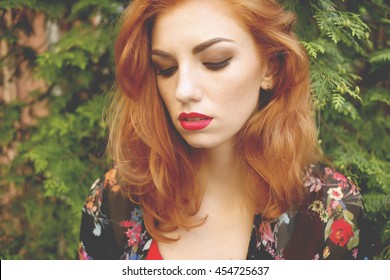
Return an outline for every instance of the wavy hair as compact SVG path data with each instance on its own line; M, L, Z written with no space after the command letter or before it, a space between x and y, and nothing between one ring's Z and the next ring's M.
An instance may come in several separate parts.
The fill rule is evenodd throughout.
M152 29L157 16L164 10L174 5L181 4L184 0L133 0L122 16L121 23L115 46L116 83L117 89L108 109L108 119L109 131L108 152L116 164L123 191L133 202L140 204L143 210L145 225L151 235L160 240L171 240L164 235L178 227L191 228L202 224L206 219L190 223L188 218L198 212L203 196L203 188L196 187L195 176L200 163L194 156L194 151L180 136L171 122L164 104L159 95L150 56L151 46L150 41ZM316 159L316 131L309 85L309 64L307 55L292 31L295 17L272 0L229 0L223 2L233 5L234 10L253 36L263 58L268 61L274 75L274 85L272 91L261 91L259 108L250 118L237 136L237 153L242 160L246 175L245 189L256 212L262 214L263 219L272 220L284 212L294 210L306 195L302 182L305 167Z

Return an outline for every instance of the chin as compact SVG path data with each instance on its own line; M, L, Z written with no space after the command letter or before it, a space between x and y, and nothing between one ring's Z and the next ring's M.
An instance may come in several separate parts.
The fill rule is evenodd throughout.
M189 145L193 148L202 149L208 149L213 148L219 145L220 143L216 141L213 141L209 138L211 137L203 136L205 137L200 137L196 139L194 138L196 137L184 137L184 139L187 143Z
M197 149L206 148L210 148L213 146L208 143L201 142L197 141L186 141L188 145L192 147L193 148L199 148Z

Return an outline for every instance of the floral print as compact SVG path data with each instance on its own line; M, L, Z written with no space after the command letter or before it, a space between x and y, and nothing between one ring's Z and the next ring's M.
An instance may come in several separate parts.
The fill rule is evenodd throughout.
M82 241L80 242L79 242L78 259L81 260L92 260L92 257L88 256L86 252L85 247Z
M325 240L329 239L332 243L338 246L343 247L347 246L347 250L351 251L352 257L357 258L357 247L359 244L359 230L357 226L357 220L355 216L361 214L362 204L361 196L355 184L350 181L343 175L335 171L328 167L324 167L324 176L320 183L320 187L315 188L315 190L310 189L311 192L318 192L323 189L327 194L322 196L322 201L318 200L314 200L308 208L319 214L320 218L326 225L324 235ZM309 185L315 175L316 166L312 165L308 170L306 174L306 179L305 186ZM325 246L323 253L323 258L328 258L331 253L329 247ZM358 209L355 214L348 209L353 208ZM327 207L324 209L324 204Z
M262 221L261 215L255 215L248 250L247 259L273 259L277 260L286 259L350 259L367 258L365 249L361 250L362 245L366 244L366 240L360 240L361 230L359 226L364 216L361 196L356 186L343 175L332 169L318 164L313 164L306 171L302 185L307 189L307 199L303 202L298 211L283 213L279 218L272 222ZM120 188L116 180L116 170L112 169L106 173L104 177L96 181L92 186L83 208L78 258L83 260L94 259L128 259L132 260L145 259L149 250L152 240L145 227L141 207L132 203L119 192Z
M150 238L144 226L142 211L138 208L128 209L127 201L120 192L120 187L117 183L116 178L116 169L111 169L102 178L95 181L90 190L82 211L82 223L80 235L78 258L83 260L98 259L111 259L113 258L135 260L142 259L146 256L143 251L147 249L147 242ZM110 205L124 211L131 210L128 219L118 220L115 218L111 217L109 201L112 196L116 203ZM124 237L125 242L115 247L114 239L121 241ZM119 233L116 237L112 229L116 226Z
M268 252L273 258L278 260L283 259L282 255L282 251L278 252L280 251L275 250L275 247L277 239L277 226L276 224L273 230L272 227L270 223L261 223L258 229L258 232L260 236L260 244L258 241L257 245L257 249L261 248L262 245L267 253Z
M100 210L102 202L102 191L98 188L96 188L97 183L98 185L99 180L97 180L92 186L90 190L90 193L85 203L85 207L83 209L84 213L85 212L93 218L94 224L93 234L96 236L100 236L102 226L106 225L107 223L106 217L104 216Z
M331 232L329 236L332 242L342 247L344 247L348 242L354 235L351 224L350 224L343 219L339 219L335 221L334 221L331 226Z
M131 213L131 219L129 220L123 221L120 223L123 228L126 228L126 231L123 232L126 236L127 240L125 252L122 257L122 259L134 259L132 260L140 259L143 255L138 253L140 246L144 245L145 234L142 231L143 223L142 216L142 212L138 208L134 208Z

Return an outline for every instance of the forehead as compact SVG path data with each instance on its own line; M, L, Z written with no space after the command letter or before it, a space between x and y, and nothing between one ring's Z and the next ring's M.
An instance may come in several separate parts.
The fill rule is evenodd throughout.
M247 32L246 27L242 22L232 6L227 0L209 0L205 1L193 0L189 0L165 9L157 17L152 32L152 45L169 43L173 41L178 42L181 38L185 37L185 42L192 41L196 41L218 37L232 37L238 39L250 36L249 32Z

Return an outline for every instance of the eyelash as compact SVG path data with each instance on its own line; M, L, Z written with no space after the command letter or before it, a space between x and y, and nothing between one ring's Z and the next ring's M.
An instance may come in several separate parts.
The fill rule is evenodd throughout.
M217 70L219 70L229 65L232 58L233 57L230 57L222 61L216 62L207 62L203 63L208 69L216 71Z
M233 57L230 57L222 61L216 62L204 62L203 65L207 67L209 69L213 71L217 71L229 65L232 58ZM165 69L159 70L156 75L160 75L164 77L168 77L172 76L177 69L179 67L175 66L174 67L170 67Z
M175 67L170 67L165 69L159 70L157 73L157 75L160 75L164 77L169 77L174 74L174 73L178 67L174 66Z

